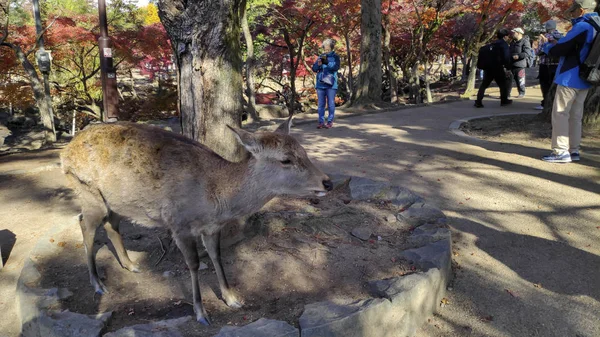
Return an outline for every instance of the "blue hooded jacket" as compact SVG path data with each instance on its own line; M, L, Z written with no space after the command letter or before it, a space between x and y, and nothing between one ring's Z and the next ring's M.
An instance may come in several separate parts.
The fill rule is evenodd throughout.
M318 58L315 62L312 67L313 72L317 72L315 89L338 89L338 70L340 66L340 60L339 56L334 52L336 51L332 51L326 54L327 58L327 64L318 65ZM332 87L320 81L325 74L333 74L334 78L334 83Z
M591 45L595 36L595 30L592 25L586 22L586 19L598 15L597 13L588 13L580 17L572 20L573 26L569 32L554 45L546 44L544 50L549 55L555 57L560 57L560 61L557 70L554 82L559 85L576 89L588 89L592 85L583 80L579 76L579 65L584 62L589 53Z

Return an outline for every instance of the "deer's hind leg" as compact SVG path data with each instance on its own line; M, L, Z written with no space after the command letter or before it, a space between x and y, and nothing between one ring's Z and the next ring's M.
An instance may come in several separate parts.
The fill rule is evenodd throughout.
M110 211L108 216L108 220L104 223L104 227L107 233L109 238L115 249L120 262L123 267L130 271L135 272L140 272L140 268L138 264L132 262L129 257L123 243L122 237L119 231L119 227L121 219L119 215L111 211Z
M106 221L109 212L100 195L87 190L87 188L82 186L79 190L79 195L82 211L82 219L80 216L80 225L82 232L84 245L85 247L90 280L90 282L94 288L96 293L101 294L107 292L106 288L100 279L97 272L95 260L94 243L97 228Z

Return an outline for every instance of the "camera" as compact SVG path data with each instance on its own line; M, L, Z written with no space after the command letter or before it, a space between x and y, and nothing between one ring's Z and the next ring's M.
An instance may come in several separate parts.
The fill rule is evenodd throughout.
M322 64L326 64L328 63L327 56L325 55L321 55L320 57Z

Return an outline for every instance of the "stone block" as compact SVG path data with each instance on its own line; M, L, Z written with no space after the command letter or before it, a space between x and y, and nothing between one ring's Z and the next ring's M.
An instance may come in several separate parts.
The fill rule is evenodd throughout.
M306 305L305 310L300 319L300 328L302 337L360 337L367 336L371 337L398 336L397 332L401 327L403 313L393 309L392 304L388 299L370 299L338 304L331 302L320 302Z
M223 327L215 337L299 337L300 335L298 330L286 322L262 318L247 325L241 327L229 326Z
M180 318L154 322L147 324L140 324L126 327L110 333L104 334L103 337L184 337L178 329L178 326L192 320L192 316L187 316Z

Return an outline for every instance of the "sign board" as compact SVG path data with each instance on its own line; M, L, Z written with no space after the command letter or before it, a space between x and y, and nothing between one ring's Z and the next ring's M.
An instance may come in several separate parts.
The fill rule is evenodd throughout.
M103 53L104 57L111 58L112 58L112 49L110 48L104 48Z

